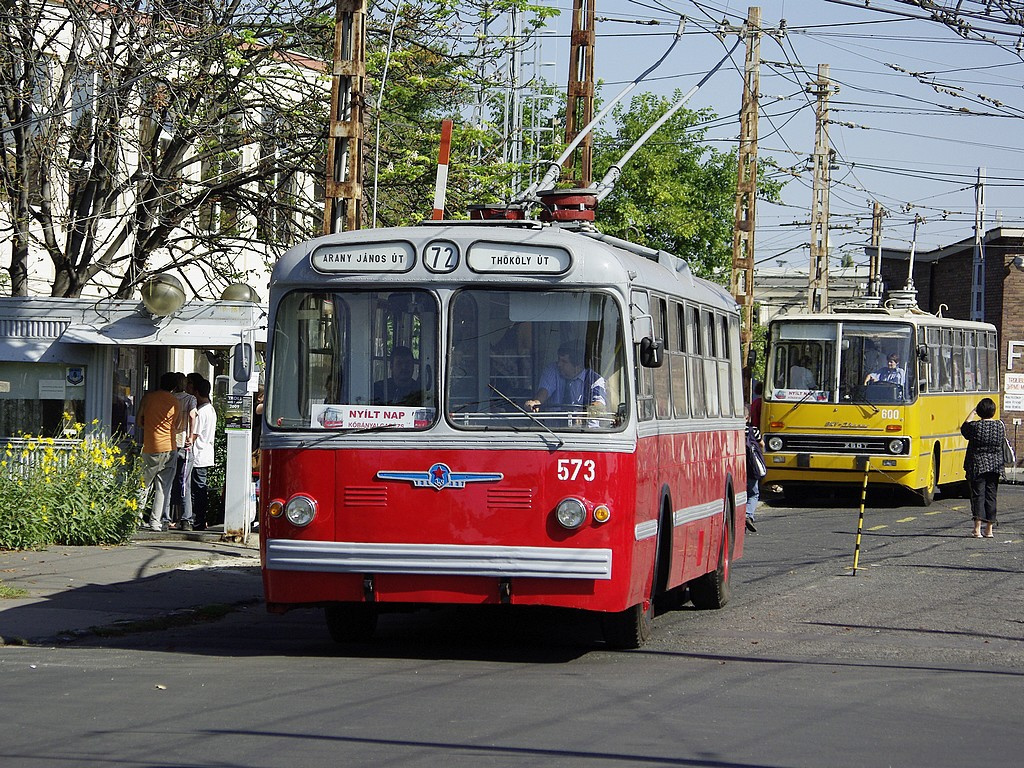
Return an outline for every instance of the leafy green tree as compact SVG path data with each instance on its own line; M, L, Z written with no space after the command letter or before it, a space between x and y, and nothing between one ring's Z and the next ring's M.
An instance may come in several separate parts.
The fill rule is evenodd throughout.
M497 202L510 196L515 178L524 168L507 160L509 143L523 138L511 135L507 81L504 74L514 49L556 11L546 4L517 0L438 0L428 3L400 5L390 53L386 46L394 5L379 3L375 8L372 37L378 44L367 51L368 95L365 178L366 211L376 208L378 226L410 224L427 217L431 211L436 176L441 120L450 118L454 122L446 204L447 216L464 216L468 204ZM521 16L522 39L510 34L512 12Z
M682 108L659 129L625 166L613 190L598 208L598 223L603 232L653 248L662 249L686 259L696 274L727 285L731 274L737 151L722 152L704 143L708 124L716 116L709 110L694 111ZM595 137L594 176L606 172L683 93L677 91L672 99L647 93L634 96L628 106L619 104L612 112L614 130L599 131ZM763 178L764 162L759 170L758 195L760 199L777 199L781 184Z

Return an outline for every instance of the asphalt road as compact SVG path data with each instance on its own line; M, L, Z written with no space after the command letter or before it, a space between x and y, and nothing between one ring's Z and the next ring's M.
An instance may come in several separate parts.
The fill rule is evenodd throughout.
M884 498L868 500L857 575L852 574L859 498L769 501L734 573L734 600L721 611L682 610L658 616L653 642L637 652L612 652L599 643L596 623L573 614L539 611L444 610L386 617L373 645L335 647L315 610L270 617L255 605L214 622L110 638L85 638L57 647L0 647L0 698L4 710L0 766L446 766L709 766L720 767L1009 766L1018 764L1024 721L1024 531L1024 487L1003 487L996 539L971 539L967 501L942 498L929 508L895 507Z

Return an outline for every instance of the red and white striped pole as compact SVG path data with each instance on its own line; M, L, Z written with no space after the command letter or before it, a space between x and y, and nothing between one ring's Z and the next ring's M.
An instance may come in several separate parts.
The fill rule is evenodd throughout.
M444 216L444 206L445 202L453 121L449 119L442 120L441 136L435 192L432 215L431 220L442 220Z

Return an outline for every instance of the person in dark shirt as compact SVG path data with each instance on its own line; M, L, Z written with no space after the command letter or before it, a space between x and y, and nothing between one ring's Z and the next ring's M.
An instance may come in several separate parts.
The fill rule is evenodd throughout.
M376 382L373 387L373 396L374 404L385 405L418 406L422 404L423 397L420 382L413 377L414 363L412 352L407 346L397 346L391 352L391 375L388 379Z
M1001 420L994 419L996 408L995 402L987 397L982 399L961 426L961 433L968 441L964 463L965 473L970 486L973 523L972 537L992 538L997 512L997 494L1000 477L1003 470L1003 445L1006 439L1005 427ZM981 532L982 522L985 526L985 533ZM970 418L976 414L978 419Z

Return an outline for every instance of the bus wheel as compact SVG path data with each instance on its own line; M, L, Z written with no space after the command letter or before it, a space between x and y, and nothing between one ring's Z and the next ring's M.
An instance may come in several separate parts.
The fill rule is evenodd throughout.
M915 495L918 505L925 507L930 506L934 501L938 488L938 457L934 455L929 463L926 486L920 489L916 489Z
M728 519L724 525L717 569L690 582L689 586L690 598L696 608L700 609L719 609L727 604L731 596L730 578L731 564L731 546L730 526Z
M325 618L329 632L333 640L338 643L346 643L371 640L377 627L378 612L375 606L365 603L339 603L325 607Z
M606 642L612 647L620 649L636 649L644 645L651 637L653 630L653 616L654 612L653 601L648 599L621 612L605 614L602 620L603 631Z

